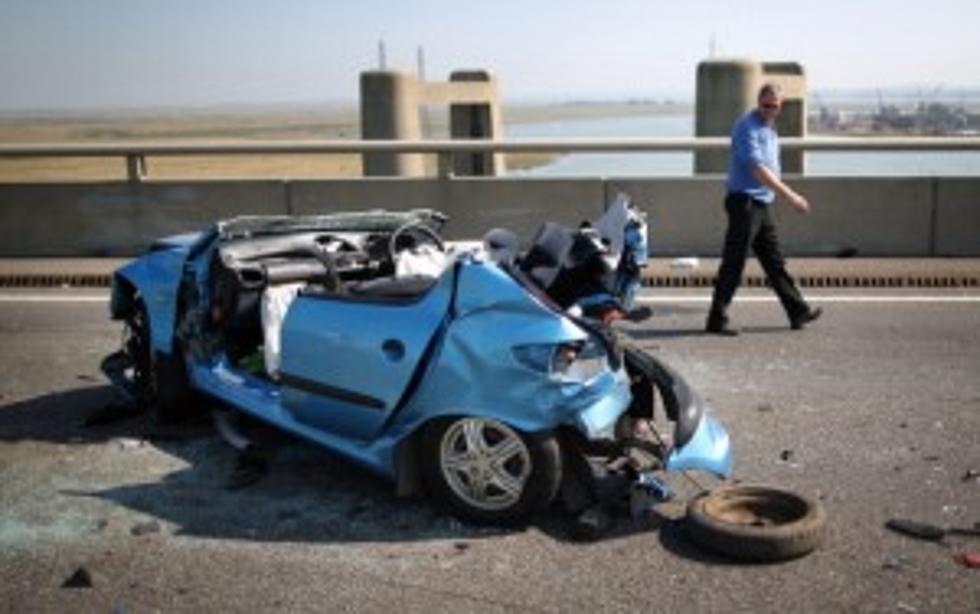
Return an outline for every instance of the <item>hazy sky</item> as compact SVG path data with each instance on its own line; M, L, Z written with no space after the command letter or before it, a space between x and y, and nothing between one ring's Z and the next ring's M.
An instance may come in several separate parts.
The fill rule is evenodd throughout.
M638 97L693 97L696 64L707 57L713 37L716 56L800 61L808 71L811 89L905 85L947 88L980 86L980 4L974 0L937 0L913 3L890 0L825 0L818 2L739 2L712 0L673 2L619 0L491 1L454 2L418 0L0 0L0 110L218 105L287 102L356 101L359 71L378 67L378 40L385 40L389 68L415 69L418 45L424 46L428 77L443 80L452 69L480 67L496 72L505 101Z

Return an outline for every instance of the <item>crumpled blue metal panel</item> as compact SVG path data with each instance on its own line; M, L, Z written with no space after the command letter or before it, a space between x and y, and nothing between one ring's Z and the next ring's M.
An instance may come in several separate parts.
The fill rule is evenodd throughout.
M114 275L110 310L113 315L118 313L117 309L123 300L117 277L125 279L134 286L146 306L150 324L151 343L154 350L170 353L172 345L176 313L176 301L181 278L183 265L187 252L185 248L175 247L152 252L118 269Z
M630 398L625 374L607 370L589 381L544 374L519 362L513 354L514 347L532 344L558 344L585 340L589 335L567 318L543 305L494 264L468 263L460 268L455 318L451 321L438 354L419 390L395 425L395 431L408 430L430 417L441 415L472 415L495 418L527 432L546 430L565 424L578 426L589 435L604 433L627 408Z
M629 379L624 369L610 373L612 381L602 386L596 386L595 389L604 391L584 409L575 414L574 421L576 427L589 439L613 439L616 422L629 406L632 400L629 389Z
M691 440L681 447L673 450L668 457L666 464L666 468L671 471L694 470L703 470L711 472L724 479L731 476L733 462L729 436L722 424L710 415L705 412Z

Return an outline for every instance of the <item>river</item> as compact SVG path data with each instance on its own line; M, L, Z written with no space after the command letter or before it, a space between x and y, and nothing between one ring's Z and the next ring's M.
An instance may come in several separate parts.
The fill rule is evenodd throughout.
M980 176L980 152L815 152L806 154L807 174L829 176L853 175L866 176ZM595 118L514 124L506 126L506 138L638 137L691 137L694 132L694 117L687 115L663 115ZM650 153L622 153L578 154L563 155L550 164L510 174L520 176L606 176L632 177L641 176L692 176L693 154L680 152Z

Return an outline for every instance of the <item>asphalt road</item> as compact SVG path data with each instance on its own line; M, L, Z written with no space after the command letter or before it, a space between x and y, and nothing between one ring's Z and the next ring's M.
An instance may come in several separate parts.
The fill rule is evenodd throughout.
M980 414L980 292L919 290L811 291L826 315L808 330L790 332L775 303L762 291L744 292L732 313L745 332L733 340L700 333L707 305L705 292L648 291L656 315L645 324L625 327L629 335L673 364L711 402L733 438L737 479L778 485L818 497L829 511L828 543L809 557L776 565L739 565L697 550L687 542L677 522L619 520L607 537L588 544L571 539L566 518L551 514L523 532L481 530L462 526L424 502L396 499L387 483L303 443L273 436L271 473L263 481L239 491L225 488L236 457L205 422L175 431L159 431L139 417L88 428L82 423L114 399L98 372L99 359L118 343L119 328L105 319L106 305L96 291L3 291L0 295L0 594L0 611L151 611L701 611L980 612L980 569L967 569L953 560L956 553L980 551L980 538L948 537L942 545L893 534L882 526L891 517L909 518L944 526L971 527L980 517ZM90 573L92 588L60 588L81 567ZM690 495L694 487L680 479L677 490Z

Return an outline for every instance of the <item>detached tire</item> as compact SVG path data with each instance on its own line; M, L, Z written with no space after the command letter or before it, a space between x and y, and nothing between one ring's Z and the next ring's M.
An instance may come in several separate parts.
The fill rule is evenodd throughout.
M722 488L702 494L689 503L686 521L686 530L691 539L701 546L727 556L749 561L778 561L804 556L823 543L826 515L821 503L801 495L769 487L740 485Z
M558 492L562 474L560 445L553 435L523 433L501 422L486 418L460 417L437 420L427 425L422 437L422 464L425 483L431 496L457 518L469 523L514 526L525 524L534 514L548 505Z

